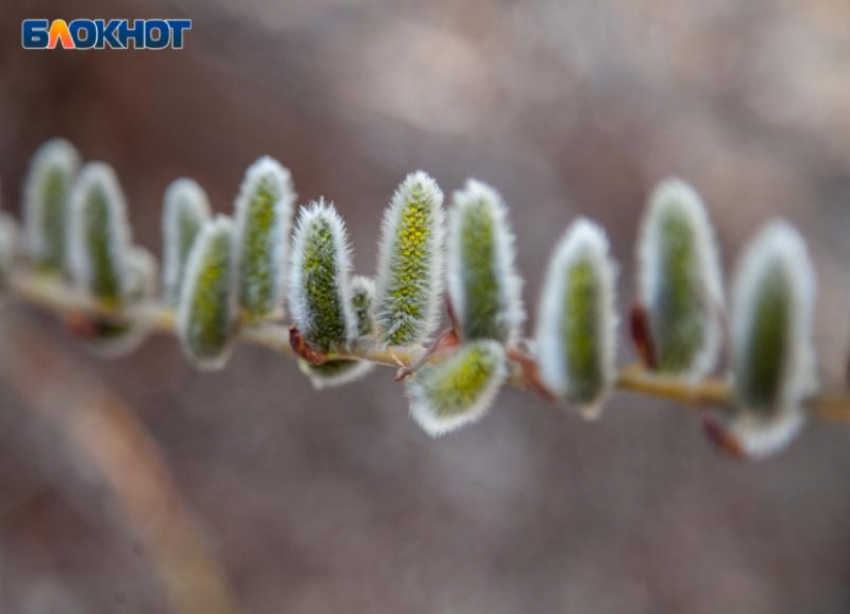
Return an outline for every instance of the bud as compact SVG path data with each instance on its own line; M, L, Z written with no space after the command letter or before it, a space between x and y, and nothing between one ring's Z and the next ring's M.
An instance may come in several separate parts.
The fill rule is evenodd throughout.
M815 362L813 344L813 311L816 292L816 279L803 239L793 227L781 220L770 224L760 232L747 248L738 267L733 292L733 308L731 316L734 380L740 406L731 420L730 429L750 456L764 456L786 445L800 429L804 420L801 404L816 388Z
M382 341L391 345L413 345L425 342L433 331L437 323L439 302L442 289L443 194L433 179L424 172L419 171L408 176L395 193L382 221L376 296L376 320Z
M479 340L460 346L458 350L440 363L425 365L405 381L412 417L430 436L439 436L478 420L487 412L507 376L506 352L500 343L490 340Z
M238 301L242 316L248 321L255 322L284 315L284 272L288 250L295 196L290 172L275 160L267 156L261 158L248 168L236 202L236 246Z
M360 379L373 370L374 363L364 361L344 359L345 360L331 360L319 365L314 365L304 360L299 360L299 367L310 379L315 389L321 389L340 386ZM354 276L351 281L351 302L357 323L358 338L371 336L374 332L373 304L375 291L373 282L369 277Z
M23 214L27 247L34 260L48 270L59 273L68 272L67 257L67 237L70 215L70 196L80 165L79 155L74 147L64 139L54 138L43 144L34 154L24 183L23 198Z
M112 167L104 163L93 162L84 165L71 195L71 213L69 233L69 258L73 279L90 294L108 306L117 307L123 303L127 289L127 254L131 240L124 195Z
M202 226L210 219L210 207L206 193L196 181L186 178L180 178L171 183L165 192L164 203L163 228L164 251L163 260L164 264L163 281L165 300L172 305L177 304L189 254Z
M201 370L215 370L223 368L230 354L231 343L235 332L235 271L233 250L234 234L232 221L224 216L219 216L205 223L189 255L184 283L178 306L178 333L186 356Z
M714 236L703 202L693 188L682 180L670 179L660 184L653 192L642 224L638 246L638 301L647 314L655 365L660 371L683 376L694 381L708 375L715 366L721 346L722 335L720 318L724 303L719 258Z
M343 348L357 336L357 324L351 304L349 278L350 266L350 251L344 224L332 205L320 200L300 211L293 238L292 266L289 278L290 285L289 298L293 321L310 346L322 353Z
M469 179L464 191L454 192L454 205L449 215L447 274L449 297L462 340L491 339L510 344L516 341L525 318L521 298L522 282L515 272L514 236L507 219L507 208L498 192L481 182Z
M596 223L580 218L568 230L556 248L549 265L540 302L536 335L536 348L540 380L551 393L565 403L579 405L585 418L596 417L602 401L613 385L615 378L615 337L617 321L615 310L615 266L609 254L609 245L605 233Z
M375 291L375 286L374 282L371 278L363 276L354 276L351 280L351 301L357 323L357 336L362 338L372 336L375 331L374 311Z

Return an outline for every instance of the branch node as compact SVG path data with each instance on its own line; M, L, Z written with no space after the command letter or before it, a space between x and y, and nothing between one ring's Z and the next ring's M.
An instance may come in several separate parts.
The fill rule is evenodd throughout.
M460 342L459 336L455 327L450 327L439 334L437 338L432 342L421 356L414 362L409 365L406 365L400 361L390 352L391 357L398 362L400 367L395 376L395 381L401 381L406 379L412 375L433 358L437 356L445 356L451 353L459 346Z
M517 347L512 347L507 349L507 356L511 361L515 362L520 366L523 378L528 388L534 391L547 401L554 402L558 399L543 383L539 374L539 368L535 358L527 352Z

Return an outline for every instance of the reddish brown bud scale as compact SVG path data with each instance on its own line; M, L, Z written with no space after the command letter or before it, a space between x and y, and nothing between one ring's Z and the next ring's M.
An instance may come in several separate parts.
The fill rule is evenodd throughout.
M557 398L543 383L540 378L538 365L534 357L524 351L514 347L507 349L506 354L510 361L516 362L520 366L525 384L532 390L548 401L555 402Z
M290 340L290 344L295 354L309 363L317 366L324 364L327 360L326 356L321 352L311 347L306 340L295 324L289 327Z
M649 322L648 315L645 309L639 304L634 304L630 312L630 331L632 339L636 349L644 363L651 369L657 369L657 364Z
M711 416L705 415L702 420L704 433L710 442L719 450L735 460L748 460L748 456L738 439L732 434L717 420Z

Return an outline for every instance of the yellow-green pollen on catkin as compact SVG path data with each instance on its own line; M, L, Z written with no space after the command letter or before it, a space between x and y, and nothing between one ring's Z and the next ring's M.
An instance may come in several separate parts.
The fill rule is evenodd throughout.
M578 257L563 273L566 277L562 302L564 308L558 331L561 337L561 344L565 353L564 361L567 371L569 383L565 400L572 403L586 404L595 401L605 385L601 364L603 360L601 338L604 333L601 329L603 324L600 320L601 285L596 268L588 255Z
M701 270L696 252L694 230L687 214L679 209L667 208L659 221L659 261L661 269L658 274L658 284L650 319L657 370L674 373L691 369L695 357L704 346L707 332L708 311L707 298L702 290Z
M491 346L478 343L472 343L461 347L454 355L438 364L428 364L413 376L410 385L420 388L422 397L426 400L433 414L439 418L452 418L466 413L481 397L500 365L501 355L494 352Z
M197 247L204 248L203 259L192 272L195 276L192 296L184 297L190 301L186 337L185 341L192 355L201 359L218 357L228 343L232 333L231 293L232 243L231 232L219 229L215 234L208 238L207 243Z
M735 367L736 384L739 396L748 408L768 413L781 408L777 407L782 388L786 358L788 353L788 328L792 299L789 281L780 263L774 263L761 277L752 310L751 323L744 351L737 359Z
M504 277L499 278L496 262L496 224L491 210L482 198L466 206L461 213L460 250L460 271L463 287L463 312L458 315L460 323L460 332L464 340L487 339L506 341L510 333L507 318L502 317L509 307L503 304L505 294L501 286L507 281Z
M276 243L284 238L274 234L278 226L276 206L282 196L274 182L268 177L260 177L247 202L242 235L239 240L240 250L238 277L238 298L243 317L250 321L260 320L274 314L278 307L277 303L279 299L277 288L279 281L281 263L275 263L277 248Z
M311 346L320 351L324 352L341 347L348 341L345 309L339 288L342 281L339 276L344 273L338 270L337 265L339 258L338 250L344 248L335 242L330 222L318 215L312 221L306 232L303 245L304 252L301 272L304 296L310 315L308 328L301 331Z
M400 214L393 241L388 282L378 316L383 332L383 340L390 345L402 345L418 342L427 323L431 289L435 276L433 254L435 248L432 228L434 224L434 205L426 188L418 183L413 186Z

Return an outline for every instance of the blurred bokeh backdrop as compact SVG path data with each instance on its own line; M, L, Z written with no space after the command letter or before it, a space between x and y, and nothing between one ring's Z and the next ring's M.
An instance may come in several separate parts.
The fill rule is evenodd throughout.
M511 207L532 325L541 273L558 235L580 214L606 225L621 266L618 287L623 313L631 301L635 228L647 192L658 179L679 174L700 189L716 222L727 272L741 243L769 218L782 215L804 229L819 272L817 340L823 380L839 384L850 334L850 8L845 0L592 0L392 2L388 0L1 0L0 5L0 173L3 207L18 212L22 174L35 147L53 135L68 137L88 159L113 163L127 192L136 241L159 253L162 191L174 177L192 175L209 191L216 210L230 212L244 168L262 154L271 154L292 170L301 203L322 195L334 201L350 227L360 274L374 271L379 220L396 184L412 169L430 171L448 194L471 175L496 185ZM591 425L528 394L505 390L485 421L443 439L431 440L409 419L402 390L385 369L350 387L316 393L291 361L258 348L240 347L225 372L200 375L185 363L174 340L155 336L134 355L108 363L89 354L53 318L14 304L7 311L43 329L52 345L121 396L147 431L203 532L244 612L505 614L521 612L823 614L850 610L850 426L813 422L785 453L759 464L736 464L710 449L693 414L669 403L618 394ZM119 520L109 492L81 467L57 430L46 428L9 384L0 382L0 611L12 614L156 614L170 607L145 546ZM22 51L19 22L26 17L181 17L195 20L183 51ZM624 336L618 360L634 358Z

